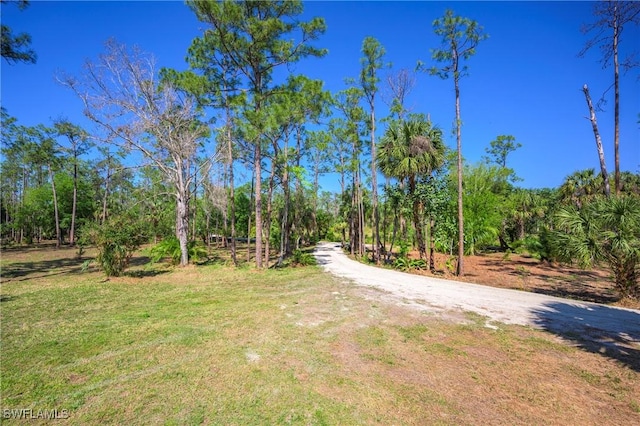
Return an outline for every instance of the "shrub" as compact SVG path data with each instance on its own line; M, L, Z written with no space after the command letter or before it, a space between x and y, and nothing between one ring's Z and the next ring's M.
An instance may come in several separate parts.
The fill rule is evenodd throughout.
M164 239L149 250L149 253L152 263L158 262L168 257L173 265L179 264L181 259L181 253L179 241L175 236L172 236ZM197 241L190 241L187 245L188 254L190 261L197 262L207 257L207 252L205 248L197 244Z
M422 259L409 259L405 258L400 258L396 259L393 266L397 269L404 271L416 270L421 270L426 269L427 265L426 261Z
M298 249L293 252L293 256L292 260L294 264L302 266L316 265L316 260L314 256L310 253L304 252Z
M581 209L570 207L559 210L556 216L557 230L550 235L553 250L560 260L578 263L582 267L591 267L603 261L613 274L616 288L622 297L640 299L640 286L638 282L640 275L640 197L634 196L613 197L601 198L584 205Z
M80 246L91 244L97 246L98 254L95 260L99 266L108 277L113 276L120 276L128 265L133 254L147 239L144 230L146 225L137 219L126 215L120 216L111 216L103 225L93 224L85 225L82 229L79 244L80 242Z
M394 261L393 266L395 268L403 271L407 271L417 269L424 269L427 267L427 263L422 259L412 259L414 260L408 258L409 246L406 241L400 241L400 245L399 252L397 259Z

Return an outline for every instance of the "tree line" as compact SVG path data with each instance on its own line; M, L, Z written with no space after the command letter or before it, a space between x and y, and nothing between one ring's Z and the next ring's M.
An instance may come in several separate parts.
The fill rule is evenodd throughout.
M428 62L419 62L415 70L390 70L384 47L373 36L363 39L359 75L346 77L347 87L336 94L324 90L323 82L290 72L290 66L305 58L322 58L327 50L317 46L326 28L323 18L301 21L302 2L186 1L205 29L187 50L187 72L158 67L152 54L110 39L99 57L86 63L80 75L56 75L58 81L77 94L96 129L89 132L61 117L48 126L25 127L2 109L3 156L1 229L3 241L28 242L54 238L57 245L82 241L173 241L180 266L188 264L196 239L210 246L213 237L229 248L234 265L244 258L236 243L243 237L257 268L280 265L300 247L324 239L340 240L353 256L404 268L423 267L435 271L434 252L450 253L455 273L464 275L463 256L486 250L526 250L544 260L579 261L585 265L604 260L628 271L615 282L637 280L638 231L630 227L623 242L613 244L607 254L574 250L566 238L587 238L579 224L600 223L602 233L588 238L603 238L638 218L639 175L619 170L619 131L616 123L614 195L608 193L609 180L600 144L601 173L591 169L572 173L558 189L519 189L517 173L508 166L508 156L521 146L514 135L499 135L486 146L487 157L474 165L463 160L460 79L467 75L467 64L487 36L480 25L449 10L432 24L442 42ZM453 81L456 149L448 149L443 142L443 129L426 114L409 111L404 103L415 85L415 71ZM618 48L622 26L638 22L638 4L623 2L596 3L594 11L599 20L584 30L613 30L613 36L599 34L584 47L600 46L605 63L614 58L615 122L619 123ZM328 172L338 172L341 193L320 193L319 177ZM380 101L387 103L391 114L381 118L375 113ZM596 119L585 87L595 134L598 140ZM124 263L138 243L119 253ZM619 222L606 215L609 208L618 212ZM611 259L611 252L623 247L626 253ZM419 257L410 261L407 254L413 246Z

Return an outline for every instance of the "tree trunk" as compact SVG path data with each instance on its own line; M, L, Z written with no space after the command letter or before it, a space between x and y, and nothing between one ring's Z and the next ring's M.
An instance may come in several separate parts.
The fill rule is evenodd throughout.
M252 217L251 212L251 208L254 201L254 186L255 176L253 176L252 179L250 195L249 212L248 218L247 241L247 262L250 263L251 251L251 244L250 240L251 232L251 221Z
M435 271L435 220L432 216L429 219L430 233L430 237L429 258L429 268L432 273L436 272Z
M377 189L377 174L376 159L375 130L375 111L372 99L371 108L371 151L372 195L372 213L373 219L372 223L373 233L372 243L373 247L373 259L376 264L380 264L380 246L379 223L378 198Z
M266 225L265 234L265 243L264 264L267 269L269 266L270 242L270 233L272 218L272 213L273 207L272 203L273 191L275 183L276 165L276 160L275 157L272 161L272 166L269 179L269 184L267 198L267 208L265 220L265 227Z
M103 225L106 220L107 216L107 204L109 187L110 179L110 169L107 165L107 175L105 183L105 190L103 198L101 220L101 225L102 223Z
M420 259L426 259L426 248L424 238L424 234L421 217L421 204L417 198L418 197L414 197L413 206L413 217L415 232L415 237L417 242L419 253ZM413 194L415 193L415 176L410 176L409 181L410 193Z
M205 211L205 229L206 235L205 242L207 246L207 254L211 256L211 233L210 226L211 214L209 210L209 208L208 207Z
M394 220L392 233L389 250L387 252L387 257L386 255L387 262L389 262L391 258L396 237L399 221L399 216L396 211L394 214Z
M188 201L186 192L188 191L181 187L176 194L176 236L179 242L180 249L181 253L180 266L187 266L189 261L188 254L188 209L187 207Z
M387 245L389 214L389 204L388 197L385 197L385 203L383 203L383 209L382 232L382 248L381 257L386 257L387 249ZM390 179L387 177L385 180L385 189L387 194L389 193Z
M358 251L360 256L366 255L365 240L365 215L364 208L363 195L361 181L361 175L360 164L358 164L358 186L357 191L358 203L358 236L359 246Z
M231 255L234 266L237 266L236 243L235 214L235 197L234 182L233 159L233 148L231 134L231 127L228 100L226 104L227 124L226 134L227 138L228 161L229 173L229 192L230 214L231 250Z
M346 189L345 174L345 163L342 152L341 150L339 156L340 164L340 176L341 194L340 199L339 210L344 201L345 189ZM346 236L346 227L341 225L341 247L345 248Z
M70 245L73 246L75 243L75 223L76 219L77 199L77 158L78 157L74 158L73 173L73 192L72 209L71 224L69 240Z
M288 216L289 206L288 207L289 202L288 198L289 198L288 182L286 182L287 178L283 178L284 192L285 192L283 209L281 219L280 251L278 260L277 264L280 266L283 263L285 255L287 251L288 238L287 234L289 231L289 225L288 227L289 220ZM285 170L285 174L287 173Z
M262 234L263 230L262 215L261 172L261 140L256 141L254 162L255 178L255 214L256 238L255 246L256 266L258 269L262 269L262 257L263 245Z
M60 248L61 242L61 233L59 217L59 212L58 208L57 195L56 193L54 177L51 166L49 164L49 173L51 181L52 187L52 191L54 207L55 224L56 232L56 248Z
M314 166L314 188L312 202L312 211L311 213L312 219L313 235L315 240L319 240L319 230L317 220L318 190L319 192L319 179L320 167L319 160L316 160L316 164Z
M21 198L21 206L24 206L28 187L28 183L26 166L24 166L22 170L23 172L23 184ZM20 239L19 241L21 245L24 242L25 234L24 224L21 224L20 229Z
M356 234L356 179L356 173L354 172L352 179L351 203L351 207L349 217L349 232L350 250L350 254L355 255Z
M283 170L282 183L284 195L284 203L281 218L280 251L278 261L279 267L283 263L285 256L289 254L290 248L290 238L291 226L289 220L289 214L290 192L289 184L288 161L288 143L287 145L288 135L285 135L284 140L284 147L283 151L284 159L284 166Z
M454 78L456 105L456 127L457 149L457 175L458 191L458 229L459 233L458 244L458 260L456 274L460 276L464 275L464 225L463 202L463 178L461 144L461 129L460 106L460 95L458 78L457 74ZM456 64L456 74L457 72L457 62Z
M614 82L614 151L615 171L614 182L616 195L619 196L621 189L619 155L619 74L618 51L618 47L620 28L618 19L619 17L617 6L613 6L615 7L613 30L614 30L613 41Z
M197 192L198 188L197 171L197 165L198 164L194 165L195 170L193 175L194 177L193 203L191 203L191 197L189 198L190 204L194 207L188 210L193 210L192 219L191 217L192 222L191 231L191 240L196 240L197 228L197 209L198 211L197 202Z
M595 113L587 85L583 85L583 91L585 95L590 114L589 118L591 122L595 138L603 181L605 196L610 197L610 188L604 153L601 138L599 132ZM616 194L619 194L618 170L616 164ZM617 145L616 147L616 156L617 154ZM616 157L616 162L618 161Z

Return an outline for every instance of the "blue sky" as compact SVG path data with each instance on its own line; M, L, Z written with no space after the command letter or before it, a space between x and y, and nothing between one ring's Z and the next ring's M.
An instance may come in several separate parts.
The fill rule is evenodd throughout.
M599 166L587 108L581 88L587 82L595 102L613 80L613 68L601 69L599 50L590 51L583 59L576 56L588 38L580 32L581 25L592 21L592 2L341 2L312 1L305 3L305 17L323 16L328 30L315 45L329 49L329 54L321 59L310 59L293 66L292 71L325 81L325 88L334 92L345 88L344 78L358 76L362 40L367 36L376 37L385 48L394 70L402 68L414 69L418 60L432 66L430 49L440 47L440 40L433 32L432 22L450 8L460 15L477 20L490 37L478 46L476 55L468 61L469 75L461 82L461 99L463 154L469 162L479 161L490 142L501 134L512 134L523 146L509 158L508 163L523 180L522 187L551 187L560 185L564 177L576 170ZM103 50L103 43L111 36L127 44L135 44L157 56L159 66L186 69L184 58L192 39L201 34L203 26L183 3L178 1L80 2L34 1L24 12L9 4L2 4L2 21L18 32L30 32L38 58L37 64L1 65L1 104L24 125L48 124L60 115L91 128L83 117L79 100L69 91L55 82L55 72L78 73L85 59L95 59ZM453 82L419 73L416 85L406 104L415 112L429 113L432 120L442 128L449 146L456 146L451 130L454 117ZM621 78L621 169L640 172L640 133L638 121L640 110L640 70L636 68ZM597 115L609 171L613 171L613 91L604 110ZM640 32L637 27L625 27L621 47L621 54L640 49ZM323 181L324 189L337 190L337 177L328 175ZM387 106L381 101L377 105L378 118L387 114Z

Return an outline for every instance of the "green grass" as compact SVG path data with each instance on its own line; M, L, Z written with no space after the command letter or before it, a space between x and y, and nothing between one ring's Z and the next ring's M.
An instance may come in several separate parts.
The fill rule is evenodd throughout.
M497 332L484 327L485 318L468 314L464 323L453 323L363 297L359 289L325 274L317 267L286 268L266 271L211 265L170 270L139 267L127 276L107 280L96 270L81 273L71 251L34 251L2 254L0 391L2 409L69 410L68 424L262 425L267 424L434 424L531 423L591 420L593 404L610 404L607 421L624 421L638 416L638 374L609 360L558 343L542 332L516 327L502 327Z
M158 421L179 424L201 423L213 413L221 423L277 423L289 418L324 418L331 422L337 415L351 412L351 407L324 403L322 395L302 389L296 378L296 369L306 366L279 364L276 359L295 359L299 349L290 342L309 340L306 330L290 322L280 305L295 306L304 287L318 285L322 276L317 269L297 269L260 273L206 267L190 274L186 281L181 271L164 276L162 280L116 280L100 283L95 274L79 275L75 285L66 287L61 282L6 284L3 289L11 299L2 305L2 383L3 407L61 407L72 410L74 419L89 422L109 421L117 413L121 421L145 423ZM321 373L330 367L322 356L305 353L305 360ZM298 408L292 412L285 409L289 404ZM265 321L272 326L273 330L264 330Z

